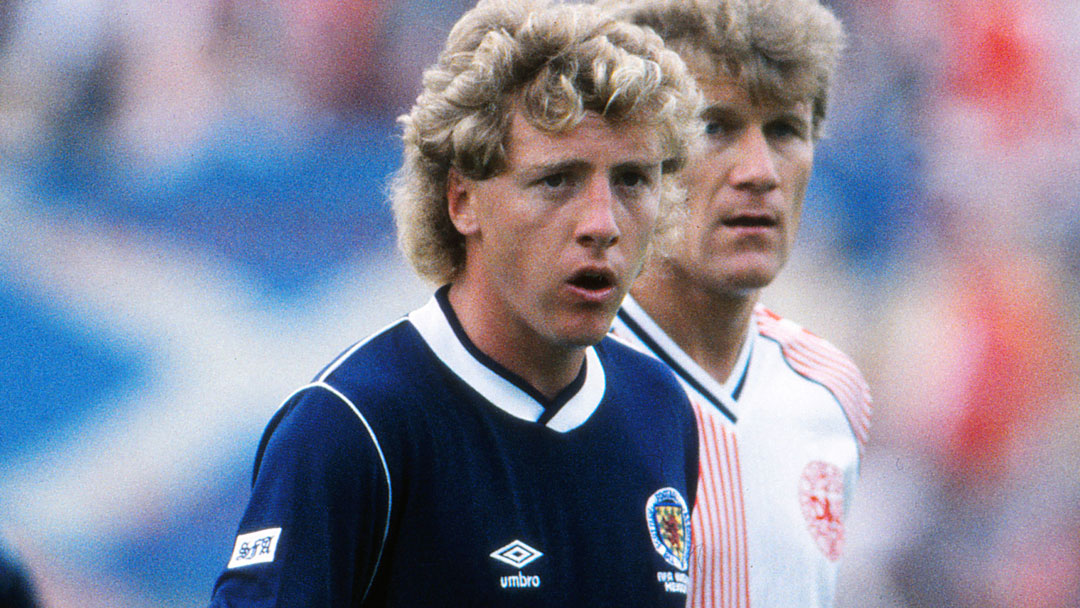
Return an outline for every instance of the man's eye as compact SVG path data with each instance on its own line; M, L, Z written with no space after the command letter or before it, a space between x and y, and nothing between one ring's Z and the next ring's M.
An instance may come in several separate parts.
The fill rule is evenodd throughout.
M724 136L733 133L737 127L735 123L729 120L717 119L707 120L705 124L705 134L708 136Z
M541 178L540 183L549 188L558 188L564 185L567 181L564 174L558 173Z
M626 187L637 187L647 183L647 177L641 173L632 171L620 174L617 179L617 183L621 186Z
M806 137L805 130L796 125L788 122L776 122L768 125L767 130L767 135L776 138L789 138L793 137L802 139Z

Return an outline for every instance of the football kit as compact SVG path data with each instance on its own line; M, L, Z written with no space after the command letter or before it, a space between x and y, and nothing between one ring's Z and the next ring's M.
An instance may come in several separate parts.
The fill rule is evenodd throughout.
M457 321L443 288L424 306L345 352L308 384L289 397L269 423L258 448L252 490L229 563L215 586L211 606L323 607L328 606L685 606L691 543L690 507L696 497L698 440L694 413L679 383L663 365L610 337L588 349L578 379L551 400L476 349Z
M730 376L722 383L714 379L685 353L630 296L617 315L612 332L668 364L686 389L698 417L701 475L692 517L695 546L691 567L691 594L689 606L714 608L833 607L845 522L868 432L871 403L868 387L851 360L829 343L759 305L755 307L747 335Z

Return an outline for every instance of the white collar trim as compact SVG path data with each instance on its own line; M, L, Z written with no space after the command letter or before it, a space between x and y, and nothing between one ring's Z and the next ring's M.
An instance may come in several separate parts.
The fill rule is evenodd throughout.
M715 379L695 361L675 342L666 333L632 297L628 295L621 306L641 330L661 351L682 369L675 371L676 375L687 376L706 391L732 413L738 416L738 407L733 397L734 391L739 381L743 376L749 362L753 342L756 335L756 326L753 321L741 347L738 360L723 385ZM632 328L626 327L629 331L633 332ZM643 344L647 350L648 345Z
M408 318L437 357L452 371L493 405L515 417L532 422L538 422L546 409L532 396L473 356L458 338L434 295L425 305L409 314ZM605 393L606 383L604 370L594 347L587 347L585 355L586 376L583 384L576 394L565 403L545 426L563 434L584 424L598 407Z

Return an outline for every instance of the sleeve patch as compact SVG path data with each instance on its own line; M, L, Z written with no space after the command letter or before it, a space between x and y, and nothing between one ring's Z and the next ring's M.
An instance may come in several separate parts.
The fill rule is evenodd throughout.
M233 552L227 568L232 569L256 564L273 562L281 531L281 528L272 528L239 535L236 540Z

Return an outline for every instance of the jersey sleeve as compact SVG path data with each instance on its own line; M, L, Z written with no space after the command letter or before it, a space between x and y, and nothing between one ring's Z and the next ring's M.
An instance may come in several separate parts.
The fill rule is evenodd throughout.
M386 537L390 512L390 482L380 443L359 411L343 396L327 385L313 385L298 392L284 404L266 429L256 459L251 498L244 512L230 561L214 587L211 607L240 607L313 608L361 605L374 579Z

